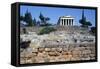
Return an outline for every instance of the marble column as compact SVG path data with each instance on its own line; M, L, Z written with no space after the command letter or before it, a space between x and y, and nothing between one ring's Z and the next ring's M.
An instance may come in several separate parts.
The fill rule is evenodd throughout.
M65 19L63 19L63 27L65 23Z
M72 27L72 19L70 19L70 24Z
M64 25L64 18L63 20L63 27Z
M67 26L67 18L65 21L65 25Z
M62 27L63 25L63 18L62 20Z

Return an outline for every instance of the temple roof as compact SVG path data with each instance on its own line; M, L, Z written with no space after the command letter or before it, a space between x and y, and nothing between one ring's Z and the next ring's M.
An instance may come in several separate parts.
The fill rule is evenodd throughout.
M67 15L69 16L62 16L59 18L69 18L74 19L74 17Z

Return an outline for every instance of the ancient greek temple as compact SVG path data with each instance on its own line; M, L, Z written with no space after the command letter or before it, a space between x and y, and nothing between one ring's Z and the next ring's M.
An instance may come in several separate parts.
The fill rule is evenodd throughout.
M63 26L73 26L74 20L74 18L70 16L63 16L61 17L60 17L58 21L58 25Z

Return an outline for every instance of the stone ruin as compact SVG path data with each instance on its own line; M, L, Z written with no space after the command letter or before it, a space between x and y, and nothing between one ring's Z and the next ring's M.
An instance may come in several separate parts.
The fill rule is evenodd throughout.
M59 28L56 32L52 32L49 34L39 35L38 36L36 32L33 32L33 30L30 31L26 34L21 34L20 37L22 41L28 41L32 42L30 43L28 48L24 49L21 48L20 51L21 49L20 59L21 61L20 62L21 64L28 63L36 63L51 62L68 61L72 61L89 60L94 60L95 58L95 36L91 35L87 29L85 30L84 31L81 27L80 29L77 27L71 27L63 28L59 27ZM67 28L67 32L66 30ZM83 30L83 34L82 32Z

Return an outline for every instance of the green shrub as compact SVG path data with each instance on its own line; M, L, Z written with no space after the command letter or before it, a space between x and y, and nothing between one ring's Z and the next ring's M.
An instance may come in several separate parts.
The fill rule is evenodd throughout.
M49 34L51 32L57 30L52 27L44 27L44 28L40 30L38 34L41 35L45 34Z
M96 32L96 27L91 27L91 31L94 36Z

